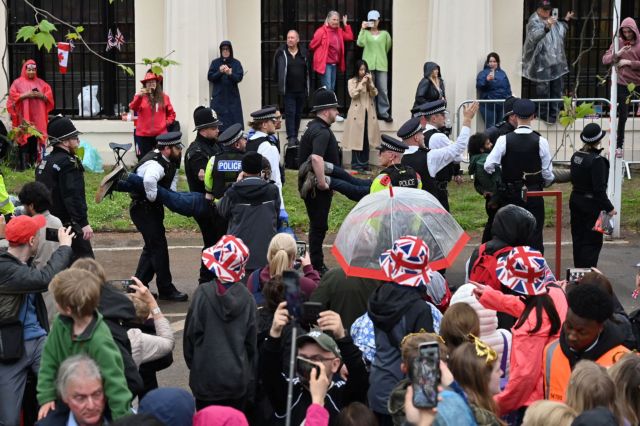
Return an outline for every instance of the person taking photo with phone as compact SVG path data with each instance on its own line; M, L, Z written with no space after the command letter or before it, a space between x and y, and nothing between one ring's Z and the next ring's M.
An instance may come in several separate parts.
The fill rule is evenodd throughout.
M5 235L10 247L0 253L0 331L0 398L0 424L11 425L19 424L20 413L28 372L32 371L37 377L42 352L49 330L47 311L42 295L47 289L54 275L68 267L72 259L71 243L73 234L70 228L60 227L58 231L59 248L54 251L46 265L39 269L28 262L37 254L40 237L37 232L46 226L46 218L41 215L30 216L22 215L12 219L5 227Z
M345 330L339 315L331 311L323 311L318 320L318 328L314 328L296 339L297 357L304 359L296 364L296 369L299 380L294 382L291 412L291 425L301 424L305 418L307 410L312 403L320 403L319 399L313 397L310 387L310 378L312 374L319 374L323 368L330 385L325 397L322 401L329 412L330 423L336 419L341 409L353 402L365 402L368 385L368 373L362 358L362 354ZM282 372L283 340L283 328L293 320L287 307L287 301L280 303L274 315L272 326L260 352L260 376L273 408L276 419L284 419L287 411L287 396L288 380ZM347 379L335 377L344 363L348 373ZM308 364L315 364L315 368ZM333 339L328 333L332 333Z

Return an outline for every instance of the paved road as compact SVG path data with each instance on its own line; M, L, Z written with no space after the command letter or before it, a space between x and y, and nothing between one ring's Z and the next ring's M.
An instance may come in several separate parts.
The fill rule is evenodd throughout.
M630 296L634 285L635 265L640 259L640 237L633 235L627 239L607 242L601 254L599 267L610 279L618 296L628 312L640 306L640 301L633 301ZM97 260L105 267L108 279L120 279L129 277L135 271L142 242L140 234L107 234L96 234L94 245ZM197 283L201 239L198 234L170 233L168 237L170 248L171 267L174 282L179 289L189 294L190 298L195 290ZM174 352L174 364L159 374L160 386L176 386L188 389L188 372L182 354L182 334L188 303L161 302L160 306L171 322L176 334L176 348ZM473 234L471 243L467 246L452 268L447 270L447 277L455 286L464 282L464 265L473 248L479 244L479 236ZM572 263L571 246L570 241L562 243L562 267L567 267ZM549 264L553 266L555 260L553 243L548 243L545 247ZM326 246L327 265L332 266L336 265ZM545 241L554 241L553 236L550 232ZM569 234L565 231L564 238L568 238Z

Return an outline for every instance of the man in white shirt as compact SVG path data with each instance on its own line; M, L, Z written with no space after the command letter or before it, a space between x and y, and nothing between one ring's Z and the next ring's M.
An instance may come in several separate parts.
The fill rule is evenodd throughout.
M164 208L162 203L156 200L159 186L175 191L177 183L177 170L183 146L181 142L182 134L178 132L171 132L157 136L157 149L146 154L134 168L133 173L143 178L145 196L138 193L131 193L132 202L130 208L130 216L136 227L142 234L144 241L144 245L135 275L146 287L155 275L160 299L175 301L187 301L188 295L178 291L172 282L168 249L164 225Z
M252 121L250 124L255 131L250 137L246 147L246 152L256 152L260 154L269 161L271 168L271 179L278 188L281 202L279 217L279 221L288 221L288 215L285 209L282 191L284 169L280 164L280 148L274 140L273 136L276 132L276 127L279 115L281 117L276 107L270 106L251 113Z
M402 164L411 166L422 176L423 188L434 195L448 212L449 211L448 192L447 186L450 181L459 176L459 163L462 159L461 155L466 151L469 138L471 121L479 109L478 103L474 103L465 107L463 114L463 126L455 143L449 140L446 135L437 129L444 127L446 103L442 100L424 103L417 108L415 116L407 122L398 130L398 135L409 147L403 157ZM424 129L419 133L418 128L422 123L426 123Z
M536 219L536 226L530 245L541 252L544 250L542 232L544 225L544 201L542 197L526 197L526 191L540 191L545 187L550 186L554 180L553 169L548 141L530 127L535 114L535 105L530 99L519 99L513 104L513 109L518 121L518 127L512 132L498 138L495 145L485 162L484 168L487 173L492 174L498 166L501 167L503 186L502 197L504 201L503 205L510 204L521 206L533 214Z

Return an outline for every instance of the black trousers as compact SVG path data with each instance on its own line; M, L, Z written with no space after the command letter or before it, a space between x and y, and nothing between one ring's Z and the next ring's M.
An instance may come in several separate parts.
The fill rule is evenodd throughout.
M18 171L24 170L27 168L35 167L34 166L37 160L38 142L38 137L32 136L28 138L26 143L18 146Z
M304 200L309 219L309 232L308 237L310 258L313 266L317 271L321 271L324 264L323 243L328 227L328 217L331 205L333 195L331 191L324 191L316 190L316 196L314 199L309 194Z
M498 209L498 207L496 204L492 204L492 198L488 197L485 201L485 210L487 214L487 222L484 229L482 237L482 244L492 239L491 230L494 219Z
M170 264L168 248L163 221L164 219L164 207L160 204L156 204L145 201L132 201L130 208L130 216L136 227L141 234L144 240L144 246L138 264L135 275L138 278L147 286L155 274L157 287L160 294L169 294L176 290L172 282L172 278L170 270Z
M598 259L603 243L603 234L592 230L600 212L600 210L593 198L589 198L573 191L570 196L570 216L573 251L574 267L579 268L597 267Z
M194 217L201 231L203 242L203 250L212 246L223 236L225 235L228 227L228 221L213 211L211 216L203 217ZM215 278L215 274L205 267L201 259L200 262L199 284L210 282Z
M618 84L617 87L618 109L617 107L618 117L617 135L616 142L617 148L623 148L624 142L625 131L626 123L628 116L629 106L626 102L626 100L629 95L630 94L626 85Z
M81 233L72 240L71 246L73 253L73 259L74 261L81 258L95 258L92 246L89 240L84 240Z
M139 136L134 134L134 138L135 146L136 150L135 151L137 159L140 160L144 155L156 148L157 142L155 136Z
M528 197L526 203L519 194L514 194L509 192L504 196L502 206L509 204L513 204L522 207L530 212L536 220L536 226L529 245L533 248L544 254L543 237L544 220L545 216L544 201L542 197Z

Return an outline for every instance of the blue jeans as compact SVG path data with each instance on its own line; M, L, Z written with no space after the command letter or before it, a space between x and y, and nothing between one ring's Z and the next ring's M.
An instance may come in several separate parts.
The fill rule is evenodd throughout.
M333 171L331 173L330 185L329 186L331 190L337 191L344 195L351 200L355 201L359 201L365 196L369 194L372 181L365 179L356 178L341 168L334 165Z
M306 94L302 92L300 93L286 93L284 96L284 108L285 122L287 138L297 138L301 120L302 113L306 100Z
M209 201L205 199L205 195L197 192L177 192L158 186L156 199L164 205L170 210L181 215L198 218L208 216L212 210ZM143 178L133 173L128 173L126 181L119 181L115 190L121 192L136 192L145 195Z
M503 104L499 103L480 103L480 112L482 116L485 123L485 129L495 126L496 122L502 121L502 117L504 114L504 109Z
M390 106L390 102L388 98L388 72L383 71L373 70L372 73L374 78L374 82L376 87L378 91L378 95L376 96L377 108L378 117L382 118L386 118L390 116L389 112Z
M319 74L321 83L322 86L326 86L327 90L335 91L335 87L337 70L337 64L326 64L325 74Z

